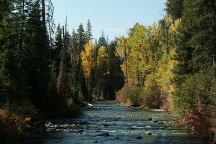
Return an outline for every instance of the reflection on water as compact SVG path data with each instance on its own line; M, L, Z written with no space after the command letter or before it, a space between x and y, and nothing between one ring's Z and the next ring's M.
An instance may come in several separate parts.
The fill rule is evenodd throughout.
M47 137L43 140L43 144L92 144L96 143L111 144L200 144L204 143L198 138L188 136L186 129L174 127L172 123L169 118L169 113L152 110L144 110L140 108L135 108L123 107L118 105L111 101L109 102L102 102L94 103L93 107L83 109L83 113L81 117L76 119L52 120L46 123L47 133Z

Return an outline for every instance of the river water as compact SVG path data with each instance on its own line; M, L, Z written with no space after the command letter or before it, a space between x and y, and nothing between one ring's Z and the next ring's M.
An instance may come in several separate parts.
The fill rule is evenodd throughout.
M119 106L114 101L102 102L93 103L94 107L83 108L81 117L73 119L49 120L46 124L47 137L43 140L43 144L93 144L97 143L102 144L201 144L205 143L199 139L201 138L188 136L187 130L183 128L178 128L173 125L170 119L170 114L166 112L162 112L157 110L146 110L139 108L135 108Z

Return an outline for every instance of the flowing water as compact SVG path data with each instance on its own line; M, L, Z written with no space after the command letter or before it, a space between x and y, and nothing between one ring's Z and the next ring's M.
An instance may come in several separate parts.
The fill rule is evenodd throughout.
M146 110L139 108L135 108L119 106L113 100L108 102L98 102L93 104L93 107L84 108L82 114L79 118L75 119L70 119L52 120L46 123L47 137L43 140L43 144L92 144L96 143L103 144L201 144L205 143L200 139L195 137L188 136L187 130L183 128L178 128L173 125L170 119L169 113L155 110Z

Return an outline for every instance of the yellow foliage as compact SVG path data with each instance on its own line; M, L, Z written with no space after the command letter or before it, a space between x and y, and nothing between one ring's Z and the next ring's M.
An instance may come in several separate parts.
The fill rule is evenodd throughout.
M106 50L105 46L101 46L98 51L97 64L97 65L101 65L104 64L106 55Z
M172 23L171 23L169 31L172 33L174 32L178 32L178 27L179 27L181 23L181 19L177 19L177 20Z
M91 70L93 66L93 55L94 45L90 40L87 44L86 42L85 49L85 50L81 52L81 57L83 69L85 78L89 78Z

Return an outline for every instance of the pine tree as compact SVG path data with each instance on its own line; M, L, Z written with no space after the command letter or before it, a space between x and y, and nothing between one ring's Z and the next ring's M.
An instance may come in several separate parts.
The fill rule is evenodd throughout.
M87 42L91 40L92 40L92 27L89 19L87 23L86 36L86 40Z
M185 0L167 0L166 5L166 10L168 15L171 15L174 20L175 20L182 17L183 9L183 1Z
M36 1L30 14L29 13L29 18L27 22L26 30L27 36L25 40L24 55L23 63L24 67L24 70L26 74L26 82L29 88L30 94L34 104L38 107L44 109L46 108L47 98L47 89L49 77L49 62L50 50L49 45L48 38L45 27L42 21L41 20L41 15L39 1Z
M2 45L5 52L5 55L7 58L4 64L5 69L8 77L8 80L10 83L9 87L8 85L9 90L8 94L9 94L11 103L13 101L21 100L24 96L28 95L28 91L26 88L25 82L25 78L23 74L23 49L24 37L25 39L24 31L27 18L30 9L29 7L32 3L28 1L17 1L13 0L15 1L8 1L4 3L9 5L4 16L4 22L1 28L3 28L4 33L2 35L2 40L3 44Z
M105 46L106 48L108 45L108 44L105 38L104 34L103 32L100 38L99 38L97 43L97 47Z
M54 62L53 67L53 69L56 74L57 75L58 75L60 64L60 52L63 48L62 32L62 29L60 25L58 25L57 28L55 42L55 48L53 49L52 56L52 61Z
M78 58L78 73L77 73L78 75L77 76L79 80L78 81L78 88L76 89L81 89L77 91L81 91L78 93L82 93L87 101L88 97L88 91L85 78L84 76L83 69L81 62L81 56L80 58L81 50L82 52L85 48L86 41L85 32L85 31L82 24L80 24L78 29L77 32L76 38L77 42Z
M60 50L60 56L59 71L57 81L57 85L58 91L60 96L67 98L72 96L72 94L70 88L70 69L71 69L69 53L69 41L70 37L66 29L63 28L63 40L62 44L63 44L61 49Z
M0 96L2 101L0 101L0 103L5 103L5 100L6 102L8 98L7 91L9 84L10 81L9 80L7 75L7 71L5 67L6 57L8 48L6 42L7 36L9 36L9 35L6 30L7 26L9 25L8 21L10 10L9 6L10 4L9 2L5 0L6 1L1 0L3 1L0 1L0 6L1 4L0 11Z
M83 49L84 51L84 48L86 41L85 31L82 24L80 24L78 29L77 32L76 38L77 36L76 40L77 38L77 43L79 51L80 53Z
M181 40L178 47L177 52L177 59L181 62L178 66L177 69L178 73L182 75L186 74L190 74L198 71L202 69L206 69L207 67L211 66L214 53L216 52L214 46L215 40L215 36L209 35L210 33L214 34L215 32L215 10L214 8L215 6L213 1L209 1L201 0L190 2L192 1L185 0L184 3L184 10L182 20L181 32L182 34Z
M121 64L120 57L119 58L116 54L116 50L117 44L115 41L112 41L109 46L108 49L108 57L109 61L108 62L108 69L109 71L108 76L106 80L107 83L106 84L108 96L106 96L110 99L115 99L116 95L116 92L120 90L123 87L124 83L124 76L123 72L120 67Z

